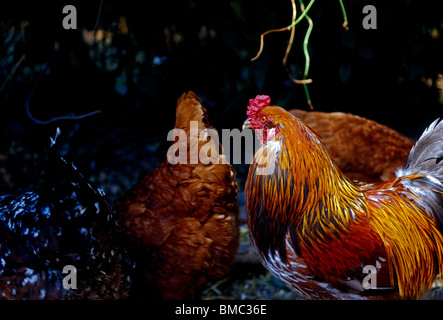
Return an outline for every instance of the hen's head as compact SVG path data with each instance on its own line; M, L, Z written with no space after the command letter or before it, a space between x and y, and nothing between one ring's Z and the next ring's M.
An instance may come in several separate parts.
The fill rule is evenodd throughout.
M257 95L255 99L250 99L249 104L247 108L247 114L248 118L243 125L243 129L249 128L253 129L258 136L262 144L265 144L269 141L278 137L279 131L279 125L276 121L275 122L276 118L273 113L277 107L270 107L271 100L269 96L265 95Z

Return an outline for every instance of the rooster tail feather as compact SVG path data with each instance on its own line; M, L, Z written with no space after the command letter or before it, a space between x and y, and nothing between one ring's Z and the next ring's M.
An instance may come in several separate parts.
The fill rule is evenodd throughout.
M397 170L396 175L398 178L410 176L410 179L403 179L403 185L412 192L420 196L423 201L422 205L426 206L426 211L431 214L436 221L438 225L439 230L443 232L443 138L443 123L442 119L437 119L425 130L417 142L411 150L405 168Z
M442 119L437 119L425 130L417 142L411 150L404 170L409 171L408 174L428 173L442 181L443 179L443 123Z

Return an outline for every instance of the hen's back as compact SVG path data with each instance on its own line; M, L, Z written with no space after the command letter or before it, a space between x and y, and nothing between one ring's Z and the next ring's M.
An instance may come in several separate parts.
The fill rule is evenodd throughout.
M387 181L395 177L395 170L404 166L414 142L410 139L390 128L386 126L365 118L348 113L336 112L329 113L313 111L306 111L294 109L289 112L303 121L317 133L321 136L322 141L331 153L340 168L346 175L352 179L368 182L372 182Z
M137 258L140 276L144 279L144 284L137 293L153 295L154 297L168 299L180 299L189 298L197 288L210 279L219 278L229 270L233 262L238 245L237 196L238 187L235 178L235 170L229 164L220 164L224 156L217 141L203 138L208 133L204 130L210 128L206 112L193 92L182 95L177 104L175 128L183 130L186 138L177 140L173 144L175 152L186 152L185 159L172 165L168 159L115 202L120 216L122 228ZM202 163L198 156L203 147L212 152L208 154L209 163ZM190 163L191 153L195 157L196 163Z

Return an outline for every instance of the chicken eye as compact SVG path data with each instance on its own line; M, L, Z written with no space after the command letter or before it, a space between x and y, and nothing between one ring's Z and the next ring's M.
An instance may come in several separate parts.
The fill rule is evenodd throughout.
M262 123L266 123L267 119L266 117L262 117L261 120Z

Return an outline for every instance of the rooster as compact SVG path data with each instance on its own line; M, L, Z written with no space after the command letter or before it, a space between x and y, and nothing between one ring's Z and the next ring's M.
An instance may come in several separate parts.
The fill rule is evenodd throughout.
M146 296L159 299L190 299L194 292L209 280L220 278L228 272L234 260L238 245L239 229L237 199L238 186L235 179L236 173L233 167L228 164L217 141L204 138L210 128L206 112L193 91L182 95L177 104L175 128L183 130L188 138L175 141L176 150L186 151L185 161L172 164L168 155L165 161L115 202L123 233L130 247L130 251L135 258L137 273L134 283L134 295L141 297ZM201 153L203 147L219 151L210 155L211 161L205 164L200 161L190 161L194 152ZM196 131L190 130L195 125Z
M435 121L426 130L411 150L405 167L397 170L395 178L379 184L366 184L352 181L341 172L317 134L301 121L280 107L272 106L268 96L262 95L250 100L247 112L248 118L242 127L254 129L262 145L255 155L249 171L245 187L246 203L251 240L264 266L298 295L311 299L358 299L375 298L373 294L381 294L383 298L419 298L432 284L436 277L443 272L443 149L443 122Z

